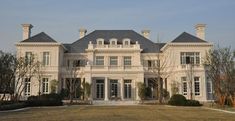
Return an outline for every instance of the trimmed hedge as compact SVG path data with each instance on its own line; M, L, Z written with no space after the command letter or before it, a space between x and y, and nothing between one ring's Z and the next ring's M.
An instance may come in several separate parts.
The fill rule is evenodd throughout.
M176 94L172 96L168 102L168 104L176 106L184 106L185 105L187 101L185 97L184 96L179 94Z
M184 96L179 94L176 94L172 96L168 102L169 105L180 106L202 106L202 104L200 104L200 102L196 100L187 100Z
M26 102L27 106L33 107L36 106L59 106L63 105L62 99L60 95L58 94L42 94L44 95L36 96L32 96L28 97L28 100Z
M0 111L9 110L19 109L22 108L26 107L26 104L23 102L19 102L15 103L10 103L12 104L8 103L10 104L5 104L0 106Z

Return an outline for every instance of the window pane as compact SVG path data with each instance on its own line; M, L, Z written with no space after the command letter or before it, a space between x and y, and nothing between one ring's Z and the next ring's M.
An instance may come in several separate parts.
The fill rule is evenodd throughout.
M195 95L200 95L200 84L199 77L194 77L194 87Z
M124 66L131 66L131 56L125 56L124 59Z
M49 52L43 52L43 65L49 65Z
M118 60L117 56L113 56L111 57L110 58L110 65L117 65L118 61Z
M104 65L104 56L96 56L96 65Z

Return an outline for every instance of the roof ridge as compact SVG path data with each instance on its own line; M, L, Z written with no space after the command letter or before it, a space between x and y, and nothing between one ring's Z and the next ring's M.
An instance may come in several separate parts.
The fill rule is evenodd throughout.
M54 39L44 32L41 32L33 36L28 38L28 39L23 40L20 42L58 42L54 40Z

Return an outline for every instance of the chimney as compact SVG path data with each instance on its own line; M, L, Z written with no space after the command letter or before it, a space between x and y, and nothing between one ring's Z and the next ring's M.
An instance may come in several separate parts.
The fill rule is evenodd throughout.
M196 24L195 28L196 30L196 36L201 39L204 40L205 40L205 30L206 24Z
M83 38L86 34L87 30L83 28L81 28L80 30L79 28L79 33L80 35L79 39Z
M22 24L23 30L23 40L28 39L31 35L31 28L34 27L30 24Z
M151 30L143 30L141 31L142 35L143 36L148 39L149 39L150 31Z

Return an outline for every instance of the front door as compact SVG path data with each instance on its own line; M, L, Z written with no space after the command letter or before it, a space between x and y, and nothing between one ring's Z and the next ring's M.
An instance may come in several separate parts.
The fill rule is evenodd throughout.
M99 99L104 99L104 80L96 80L96 98Z
M111 98L115 98L118 97L118 80L110 80L110 96Z
M131 80L124 80L124 98L129 99L131 98L131 89L132 91L131 86Z

